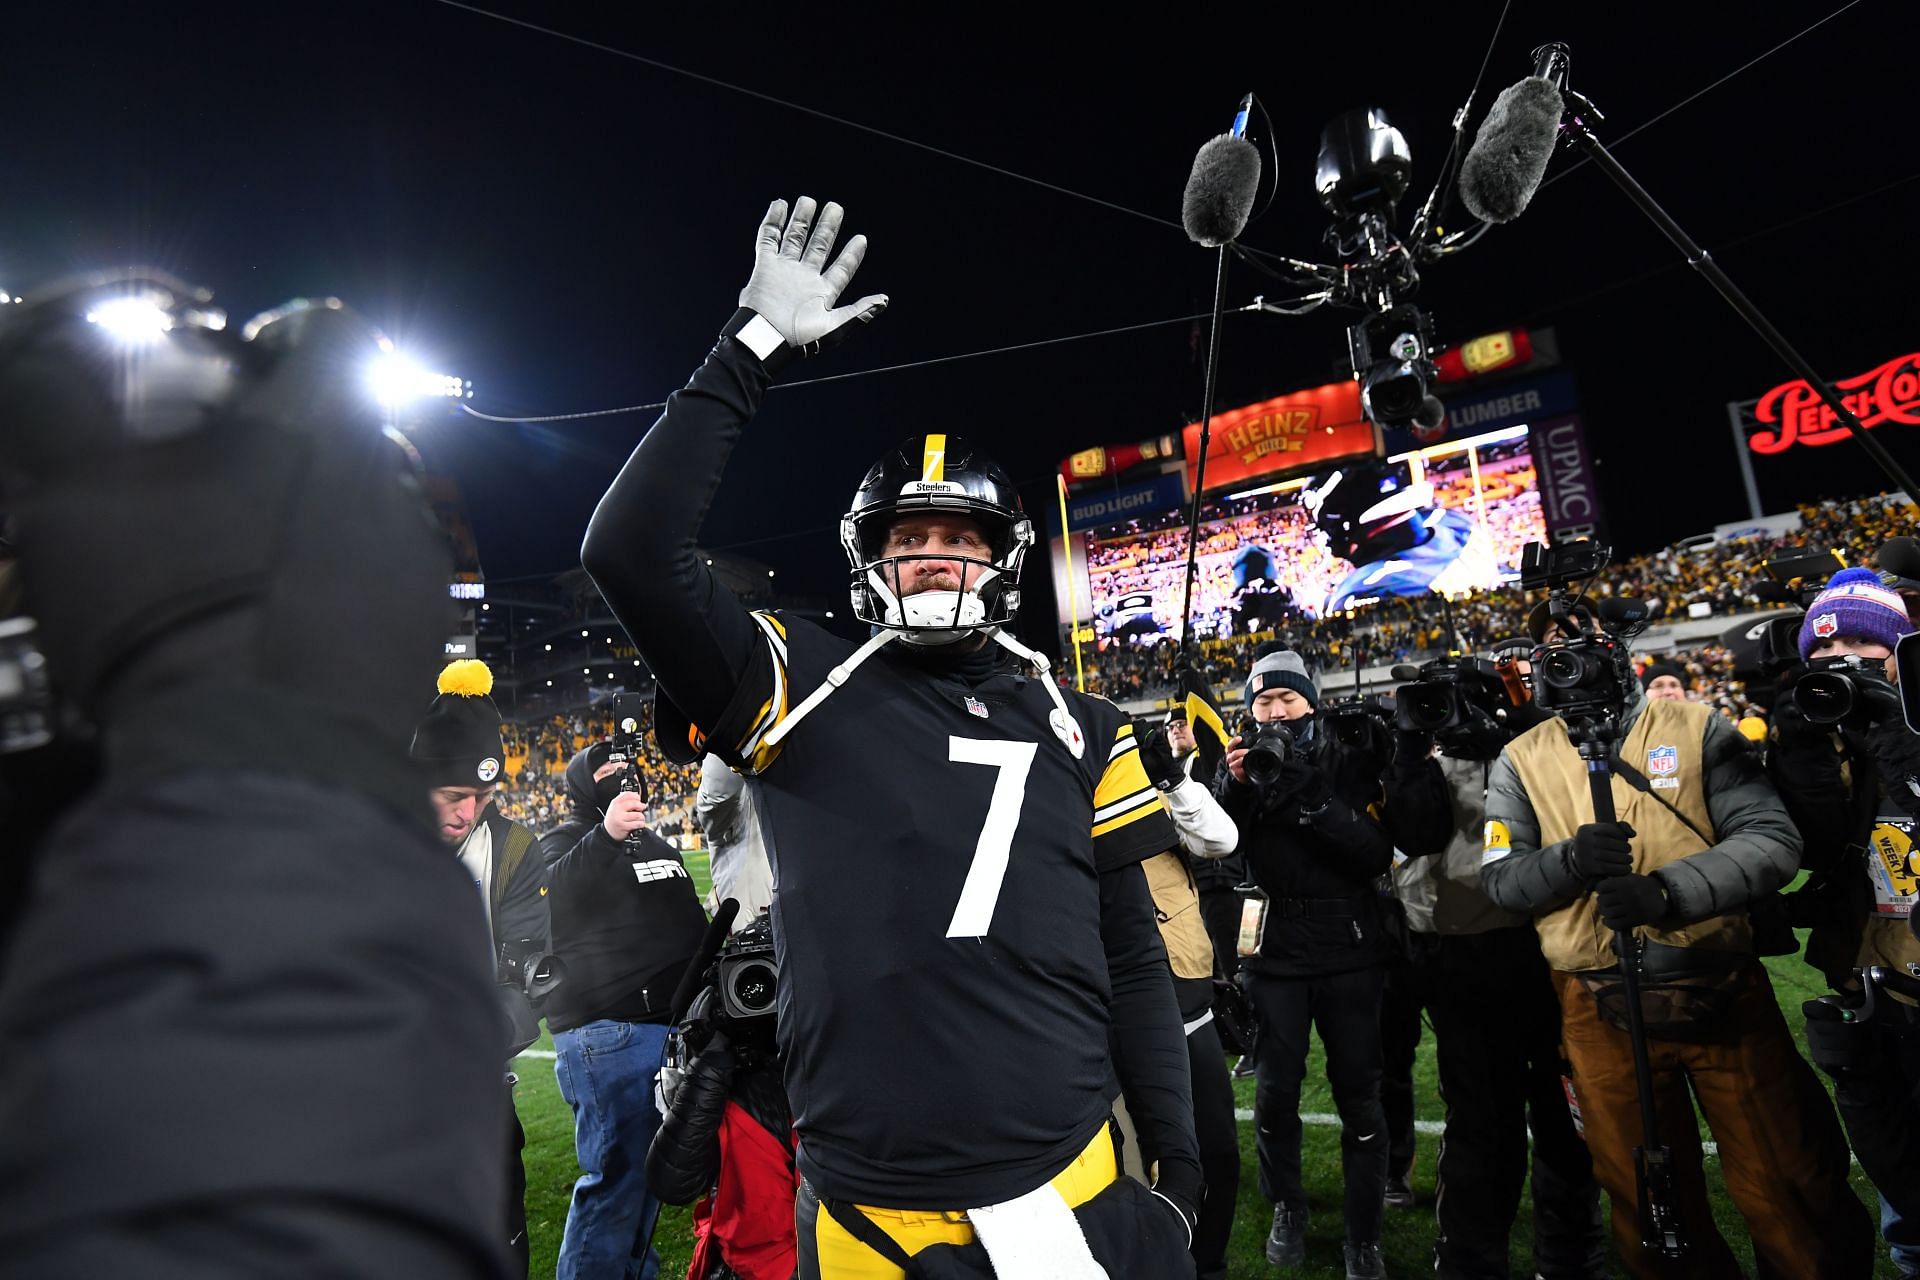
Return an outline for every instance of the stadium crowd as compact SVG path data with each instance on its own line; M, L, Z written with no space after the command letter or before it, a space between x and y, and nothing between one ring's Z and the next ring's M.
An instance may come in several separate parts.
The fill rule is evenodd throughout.
M1531 601L1515 584L1456 597L1446 606L1434 595L1390 596L1346 612L1319 618L1302 609L1289 609L1277 624L1263 623L1255 630L1200 639L1198 668L1217 686L1231 686L1259 646L1280 641L1299 653L1316 676L1363 667L1422 661L1450 650L1447 607L1463 648L1476 651L1523 634ZM1698 548L1678 547L1629 558L1609 567L1592 589L1596 595L1619 595L1643 600L1654 623L1687 618L1692 607L1705 604L1710 617L1786 605L1765 587L1764 561L1775 556L1834 551L1849 565L1865 564L1906 515L1881 496L1801 505L1799 528L1789 533L1744 535ZM1171 632L1177 631L1180 562L1150 580L1143 565L1116 576L1116 588L1135 591L1154 581L1156 617L1165 606L1170 625L1163 631L1117 637L1096 626L1097 646L1088 665L1087 689L1122 702L1165 696L1173 689ZM1180 530L1170 529L1155 537L1170 553L1185 551ZM1223 531L1202 546L1204 551L1230 550L1234 533ZM1217 590L1232 595L1223 558L1214 565ZM1709 684L1726 686L1724 672L1710 676ZM1196 616L1207 593L1196 592Z
M591 712L562 715L503 727L506 755L503 770L507 780L496 792L496 803L504 814L542 836L568 819L571 809L564 772L570 759L590 743L607 739L613 730L610 718L604 714ZM672 764L661 756L653 743L653 704L649 697L640 701L642 750L638 761L649 797L650 823L658 830L680 833L687 822L700 777L699 767Z

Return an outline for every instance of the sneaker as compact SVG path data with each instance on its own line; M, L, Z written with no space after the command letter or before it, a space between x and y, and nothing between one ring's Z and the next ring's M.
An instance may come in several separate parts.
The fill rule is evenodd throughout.
M1385 1186L1384 1203L1388 1208L1407 1209L1415 1207L1415 1195L1410 1185L1409 1178L1403 1174L1389 1176Z
M1353 1244L1349 1242L1343 1246L1346 1280L1386 1280L1386 1272L1378 1243Z
M1271 1230L1266 1243L1266 1256L1269 1262L1277 1266L1299 1266L1304 1264L1306 1252L1305 1236L1307 1216L1305 1211L1282 1204L1275 1207Z
M1236 1080L1253 1078L1256 1074L1253 1060L1251 1055L1243 1055L1236 1064L1231 1073L1231 1078Z

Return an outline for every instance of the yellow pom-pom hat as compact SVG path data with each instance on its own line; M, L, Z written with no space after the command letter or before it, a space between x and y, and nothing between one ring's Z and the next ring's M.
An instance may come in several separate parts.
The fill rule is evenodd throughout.
M504 757L500 712L490 696L493 685L493 674L483 661L466 659L448 663L437 680L438 695L417 727L409 754L426 772L428 786L466 786L485 788L494 785L500 774Z

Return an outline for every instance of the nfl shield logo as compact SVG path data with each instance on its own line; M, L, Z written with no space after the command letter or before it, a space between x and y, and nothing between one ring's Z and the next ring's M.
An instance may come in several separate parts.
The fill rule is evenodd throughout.
M1648 773L1656 777L1673 775L1677 770L1677 748L1673 746L1659 746L1650 749L1648 753Z
M1822 638L1830 638L1838 633L1837 615L1830 613L1825 613L1814 618L1812 624L1812 630L1815 636Z
M988 710L984 703L972 696L965 696L964 705L971 714L981 718L987 718L989 714Z

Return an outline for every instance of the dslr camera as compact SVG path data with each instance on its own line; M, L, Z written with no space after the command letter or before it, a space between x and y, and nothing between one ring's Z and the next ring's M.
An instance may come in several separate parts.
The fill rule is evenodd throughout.
M1804 717L1813 724L1864 728L1867 724L1890 714L1900 697L1885 676L1883 662L1851 653L1809 660L1805 671L1793 683L1792 695Z
M1395 723L1396 710L1393 695L1369 694L1350 696L1323 702L1317 714L1335 741L1350 749L1361 750L1374 745L1376 726L1383 729Z
M1284 720L1258 721L1247 715L1240 723L1239 735L1246 753L1241 763L1250 782L1259 787L1271 786L1278 778L1284 766L1299 754L1299 746L1290 723Z

